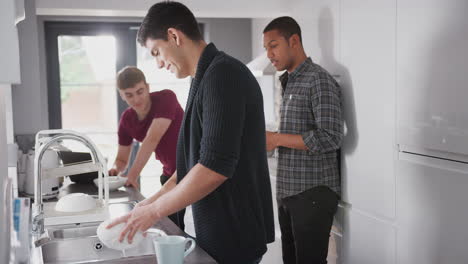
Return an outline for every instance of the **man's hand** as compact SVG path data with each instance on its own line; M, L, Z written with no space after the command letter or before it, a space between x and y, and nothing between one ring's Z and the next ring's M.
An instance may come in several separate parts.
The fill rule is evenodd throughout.
M109 176L117 176L119 172L118 172L116 168L113 168L109 170L108 173Z
M112 227L121 223L126 223L126 224L121 233L119 237L119 241L122 242L127 236L127 240L131 245L134 235L139 231L144 232L147 230L159 220L154 212L150 206L140 206L142 207L137 207L133 209L130 213L124 216L118 218L107 226L108 229Z
M267 151L271 151L275 149L278 145L277 144L277 138L278 134L274 132L266 131L266 149Z
M129 176L125 175L120 175L123 177L127 177L127 183L126 181L125 186L132 186L137 189L139 189L138 178L138 177Z
M134 208L142 207L147 205L151 203L152 202L147 199L146 199L142 201L141 201L136 204Z

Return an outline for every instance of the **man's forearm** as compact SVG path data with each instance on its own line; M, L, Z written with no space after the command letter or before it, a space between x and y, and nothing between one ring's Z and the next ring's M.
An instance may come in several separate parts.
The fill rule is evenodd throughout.
M127 166L127 161L123 161L123 160L116 159L112 168L113 168L119 172L119 173L125 170Z
M157 141L156 143L150 142L143 142L136 156L133 164L127 175L127 177L136 179L140 174L146 164L151 156L158 143Z
M276 147L285 147L295 149L303 150L307 150L308 149L303 140L302 135L288 134L283 134L277 133L275 136Z
M172 214L196 202L206 196L220 186L227 178L200 164L196 164L189 172L184 178L184 179L169 191L164 194L151 204L152 209L159 218Z

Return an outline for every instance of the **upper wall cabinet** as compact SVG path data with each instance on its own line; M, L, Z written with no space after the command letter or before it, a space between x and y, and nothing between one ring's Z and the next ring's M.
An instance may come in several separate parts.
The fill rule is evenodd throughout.
M0 83L15 84L20 83L20 63L19 50L18 35L15 23L18 22L16 13L23 13L21 12L17 12L17 7L21 9L21 4L17 5L15 0L2 0L0 3L0 32L2 35L2 39L0 42L0 50L2 53L0 61Z
M468 8L468 0L406 0L397 2L397 77L398 111L398 142L403 149L414 149L420 153L454 159L468 160L468 108L467 104L468 92L468 19L466 12Z

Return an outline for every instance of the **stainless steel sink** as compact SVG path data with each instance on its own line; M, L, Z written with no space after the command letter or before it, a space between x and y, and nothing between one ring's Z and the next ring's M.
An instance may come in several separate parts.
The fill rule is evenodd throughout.
M43 258L44 263L95 263L104 262L112 260L122 259L134 257L141 257L145 256L152 257L154 254L154 250L151 239L148 237L143 240L137 247L123 251L119 251L107 248L100 241L95 235L90 237L74 238L59 240L54 240L42 246Z
M107 248L97 237L96 232L97 228L100 223L89 223L85 224L75 225L51 226L47 227L47 231L50 238L50 241L41 246L41 250L43 263L103 263L115 260L128 260L136 258L155 258L152 240L153 235L148 235L137 247L123 251L119 251ZM119 216L133 209L134 203L120 203L110 205L111 218Z
M61 227L55 227L58 229L50 229L48 230L50 239L63 239L78 238L96 236L96 231L97 229L96 224L92 226L70 227L69 228L63 227L63 229L59 228Z
M62 225L57 225L47 226L46 228L49 236L51 240L57 239L61 239L78 238L96 236L97 226L101 223L99 222L95 223L72 224ZM122 216L126 214L132 210L137 203L134 201L130 201L128 202L124 202L109 204L109 218L112 219Z

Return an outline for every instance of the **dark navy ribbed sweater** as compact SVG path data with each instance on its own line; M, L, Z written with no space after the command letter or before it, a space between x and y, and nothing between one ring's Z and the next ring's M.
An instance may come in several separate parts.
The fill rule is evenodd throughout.
M192 205L197 243L220 263L231 263L240 264L254 261L266 252L266 244L274 241L274 228L271 191L265 146L265 127L262 96L260 88L255 78L244 64L222 52L218 51L213 44L209 44L203 52L197 66L196 75L192 82L177 147L177 171L178 181L182 180L191 168L199 163L228 178L224 183L206 197Z

